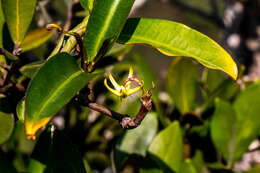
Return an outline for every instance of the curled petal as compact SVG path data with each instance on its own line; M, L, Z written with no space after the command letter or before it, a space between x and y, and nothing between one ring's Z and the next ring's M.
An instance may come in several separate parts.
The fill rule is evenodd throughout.
M140 91L138 90L142 89L143 86L140 86L130 89L127 90L127 95L128 95L135 94L133 93Z
M119 85L120 90L119 88L119 90L115 90L109 87L107 83L107 79L105 77L104 84L107 88L107 89L113 93L114 94L118 96L121 96L122 94L120 92L121 89Z
M117 83L113 77L111 73L109 73L109 78L112 84L116 90L120 91L121 89L120 85L117 84Z

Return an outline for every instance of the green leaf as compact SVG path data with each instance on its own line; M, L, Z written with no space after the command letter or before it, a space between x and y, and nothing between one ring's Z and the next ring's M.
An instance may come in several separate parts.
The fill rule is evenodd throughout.
M260 165L258 164L256 165L248 171L244 172L247 173L259 173L260 171Z
M75 58L66 53L61 53L53 57L43 65L36 75L31 81L28 88L25 101L26 114L25 119L26 130L28 135L34 135L37 130L48 122L55 113L56 113L82 88L96 75L94 74L87 74L81 69L77 63Z
M196 173L197 172L195 168L192 164L190 160L188 159L184 161L181 165L180 169L178 173Z
M258 82L256 83L251 85L238 95L236 100L234 101L233 108L235 108L237 121L236 130L235 151L233 160L234 162L241 158L243 154L247 151L250 144L254 139L256 139L259 134L260 128L260 118L259 120L260 109L259 105L260 101L260 83Z
M1 112L0 113L0 144L2 144L8 140L12 133L14 126L14 118L12 114L8 114Z
M158 50L163 53L169 56L185 56L190 57L195 59L205 66L209 68L221 70L223 71L235 79L237 78L237 67L231 56L220 46L217 43L206 36L182 24L170 21L159 19L137 18L132 18L134 19L129 19L125 25L123 30L118 38L117 42L124 44L139 44L141 43L150 45Z
M53 30L49 31L44 28L38 28L28 33L25 37L20 46L22 48L22 52L25 52L38 47L46 42L55 34L55 30Z
M135 0L108 0L110 1L105 0L97 1L90 17L87 25L87 29L84 42L87 50L87 54L89 61L93 61L105 41L109 45L104 45L102 52L103 55L110 46L109 46L118 36L125 23L132 6Z
M3 28L5 21L2 9L2 1L0 1L0 48L3 48ZM5 62L5 59L3 55L0 55L0 62Z
M92 11L94 3L95 0L80 0L80 5L81 3L82 7L89 11Z
M169 68L167 77L166 82L166 89L170 96L173 100L176 106L181 113L184 114L192 110L192 106L194 105L196 94L198 83L197 84L198 73L198 69L196 64L189 60L184 58L176 57L178 58L173 59L173 60Z
M14 42L15 43L19 45L23 40L28 29L34 14L35 9L37 1L38 0L2 0L3 4L3 9L5 17L10 33L11 37Z
M18 118L21 122L24 122L25 112L25 100L23 97L22 101L21 99L17 105L16 110L16 111Z
M143 156L147 155L146 154L146 151L148 147L155 135L157 131L158 125L157 117L155 112L151 113L148 113L145 118L142 122L140 126L135 129L126 131L126 132L121 142L120 147L120 151L130 154L139 154Z
M35 61L37 62L32 62L34 63L27 64L20 68L19 71L25 76L29 78L32 78L43 65L44 63L44 61Z
M30 173L44 173L45 168L46 170L46 165L45 165L38 161L34 159L30 159L28 171Z
M217 99L216 102L216 109L213 115L213 116L210 127L211 129L211 136L215 146L223 155L229 162L228 164L231 164L235 148L234 147L235 134L236 118L236 114L231 104L223 100Z
M183 147L182 134L179 123L176 121L160 132L155 138L152 142L149 148L149 152L154 156L155 160L159 162L159 163L163 162L165 164L173 171L178 172L180 168L182 162L183 156Z

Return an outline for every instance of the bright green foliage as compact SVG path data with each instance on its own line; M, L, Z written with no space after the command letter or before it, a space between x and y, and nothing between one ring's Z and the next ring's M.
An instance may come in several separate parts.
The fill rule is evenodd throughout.
M25 102L26 108L26 118L25 116L26 123L29 122L33 124L37 124L45 118L49 118L59 111L79 90L87 84L94 75L87 74L81 70L76 61L73 57L65 53L62 53L55 56L44 64L44 66L39 70L37 74L32 80L28 88Z
M94 3L94 0L80 0L80 3L82 6L83 7L89 11L92 11Z
M126 132L124 136L120 145L120 151L125 152L131 154L139 154L143 156L147 155L146 154L146 151L148 147L155 135L157 131L158 126L158 122L156 113L152 112L154 113L148 113L140 126L137 128Z
M0 144L2 144L8 140L12 133L14 126L14 118L12 114L8 114L1 112L0 113Z
M88 22L87 29L85 36L85 41L84 41L87 51L87 56L90 62L91 61L97 56L97 55L100 49L106 40L107 44L109 44L115 40L118 36L120 32L123 27L127 17L134 2L134 0L108 0L110 1L100 0L102 1L97 1Z
M37 0L3 0L3 9L6 21L11 35L12 39L16 44L20 44L23 40L33 17L36 5Z
M231 56L221 47L217 43L206 36L182 24L170 21L159 19L138 18L128 19L126 24L117 41L123 44L141 44L141 43L150 45L156 48L163 53L169 56L184 56L191 57L195 59L205 66L209 68L221 70L228 74L235 79L237 78L237 67Z
M0 1L0 48L4 47L3 46L3 27L5 22L4 15L2 9L2 1ZM5 62L4 56L0 55L0 61L1 61Z
M20 101L17 105L16 110L16 111L18 118L21 122L24 122L25 112L25 102L24 98L21 100Z
M23 52L28 51L30 50L38 47L47 41L54 36L55 32L55 30L49 31L44 28L39 28L41 29L36 29L28 33L25 37L21 44L21 47Z
M196 65L191 61L187 59L178 57L173 60L170 66L168 71L166 87L167 91L170 95L174 102L174 103L181 113L184 114L192 110L192 107L195 101L196 93L198 85L198 69Z
M34 159L30 159L29 168L28 167L28 172L33 173L44 173L45 168L46 170L46 165L42 164L42 163Z
M180 168L182 161L183 153L183 149L182 134L179 123L176 121L160 132L155 138L152 142L149 148L149 151L159 163L162 162L168 166L172 171L178 172Z

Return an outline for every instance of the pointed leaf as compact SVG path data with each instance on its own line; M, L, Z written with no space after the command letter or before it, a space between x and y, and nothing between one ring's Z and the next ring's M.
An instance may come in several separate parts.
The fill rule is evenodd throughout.
M178 57L179 58L173 59L173 60L169 68L166 83L166 89L170 96L173 100L176 106L181 113L184 114L192 110L192 106L194 105L198 83L197 81L198 75L198 69L196 64L195 64L191 61L187 59Z
M7 141L11 135L14 127L14 118L12 114L8 114L1 112L0 113L0 145Z
M182 24L170 21L159 19L137 18L132 18L134 19L129 19L125 25L123 30L118 38L117 42L124 44L141 44L141 43L150 45L156 48L163 53L169 56L184 56L191 57L195 59L205 66L209 68L221 70L223 71L235 79L237 78L237 67L231 56L220 46L217 43L206 36Z
M183 153L183 147L182 134L179 123L176 121L169 126L158 134L152 142L149 148L149 151L155 158L159 163L162 162L172 169L172 171L178 172L180 168L182 161Z
M53 57L43 65L36 75L31 81L28 88L25 101L26 114L25 119L27 134L30 135L34 135L37 130L48 122L54 114L58 112L74 95L90 81L94 74L88 74L83 71L78 65L75 58L66 53L62 53L56 55Z
M19 45L23 40L28 29L34 14L35 9L37 1L38 0L2 0L3 4L3 9L5 17L11 36L11 37L14 42L15 43Z
M82 7L89 11L92 11L94 3L95 0L80 0L80 5L81 3Z
M134 2L134 0L105 0L97 1L88 22L87 26L87 30L85 36L85 41L84 41L87 51L87 55L89 59L89 61L92 61L99 51L105 41L109 44L109 42L113 42L114 39L117 38L124 24L125 23L129 13Z
M22 48L22 52L24 52L38 47L43 44L47 41L55 34L55 30L53 30L49 31L44 28L38 28L28 33L25 37L20 47Z
M121 142L120 147L120 151L131 154L139 154L143 156L147 155L146 154L146 151L149 145L157 132L158 124L156 113L152 112L154 113L148 113L143 121L139 127L135 129L126 131L126 132Z
M177 173L197 173L196 169L195 168L192 164L190 160L186 160L181 164L180 171Z

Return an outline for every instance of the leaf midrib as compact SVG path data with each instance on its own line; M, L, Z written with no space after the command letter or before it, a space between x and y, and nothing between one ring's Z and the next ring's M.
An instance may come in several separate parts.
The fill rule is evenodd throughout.
M40 116L45 109L48 104L56 97L62 88L63 88L71 81L82 73L83 72L79 71L73 74L68 78L60 85L59 86L48 99L44 102L42 103L44 103L41 107L37 114L33 117L36 117L36 119Z

